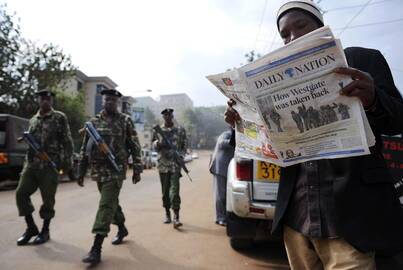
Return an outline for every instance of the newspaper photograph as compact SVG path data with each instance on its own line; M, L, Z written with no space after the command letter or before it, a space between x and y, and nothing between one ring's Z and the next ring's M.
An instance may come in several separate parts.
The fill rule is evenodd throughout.
M347 63L340 41L334 38L328 26L324 27L312 33L266 55L256 61L237 69L231 70L231 76L236 79L237 88L242 90L244 98L240 99L238 94L236 102L247 108L248 115L241 109L236 108L242 119L236 126L236 154L241 157L252 158L267 161L282 166L287 166L306 161L327 158L337 158L369 154L368 146L374 144L375 140L360 101L356 98L341 96L339 91L352 81L351 77L334 73L333 70L338 67L347 67ZM225 89L224 94L229 97L234 94ZM223 74L217 75L223 80Z

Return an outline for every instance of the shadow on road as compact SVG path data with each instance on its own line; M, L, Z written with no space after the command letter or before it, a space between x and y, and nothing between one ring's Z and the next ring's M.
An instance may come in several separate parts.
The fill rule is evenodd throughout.
M81 259L88 251L73 245L68 244L52 240L44 245L40 245L36 247L35 251L39 257L44 258L42 259L53 261L64 262L68 263L77 262L81 261Z
M255 243L253 248L245 250L239 251L238 252L248 257L252 258L256 260L261 261L261 263L255 263L254 266L264 269L268 269L267 268L276 270L285 269L290 269L287 258L286 252L284 246L281 242L262 242L260 243Z
M156 256L143 247L137 244L133 241L126 241L125 244L116 248L121 248L126 250L124 252L128 251L129 257L125 258L117 257L109 257L106 253L102 263L96 269L155 269L174 270L183 270L187 269L200 270L204 268L184 266L179 265ZM174 250L171 251L174 252Z
M183 233L191 233L206 234L220 236L222 235L222 232L214 229L210 229L203 227L196 226L191 224L184 223L182 227L177 228L176 231Z
M17 188L18 184L18 180L4 180L0 181L0 192L5 191L13 190ZM75 181L67 180L59 180L59 184L66 183L70 183Z

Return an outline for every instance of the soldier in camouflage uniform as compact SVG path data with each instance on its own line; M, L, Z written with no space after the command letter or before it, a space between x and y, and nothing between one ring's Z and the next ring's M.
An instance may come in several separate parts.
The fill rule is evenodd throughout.
M58 184L58 172L51 165L48 161L41 160L36 154L33 149L29 148L26 155L24 167L16 191L16 201L20 217L24 216L27 224L27 228L25 232L17 241L17 245L26 245L33 236L37 235L33 243L40 244L47 242L50 238L49 233L49 228L50 220L54 217L55 213L54 207L55 203L55 196ZM52 105L55 94L47 90L43 90L35 93L38 98L39 110L30 120L28 131L56 165L58 169L61 169L67 172L72 167L72 159L73 143L67 118L63 112L53 110ZM32 216L34 209L30 197L39 187L41 194L43 203L40 209L40 217L44 220L41 232L39 232Z
M183 225L182 224L179 219L179 213L181 200L180 195L180 184L179 180L181 176L181 167L174 161L173 154L173 150L167 145L159 134L155 133L153 135L153 146L159 153L158 167L162 189L162 199L166 214L164 222L166 224L171 223L171 216L170 209L174 210L174 216L173 225L175 229ZM167 108L160 113L163 114L164 124L161 128L167 139L171 141L181 156L185 156L187 142L185 129L179 126L174 125L173 118L173 109Z
M118 226L118 231L111 243L115 245L121 244L124 237L128 236L128 231L124 224L125 217L119 204L119 195L123 182L126 177L127 162L129 155L132 155L133 161L133 175L132 180L135 185L140 179L140 174L142 171L141 158L140 154L141 150L135 127L129 115L118 112L118 105L121 93L113 89L106 89L100 92L103 97L103 110L90 120L98 132L115 156L115 160L121 172L117 172L104 154L99 150L86 133L83 142L80 153L80 176L78 180L78 185L83 186L83 183L87 165L91 165L91 178L97 182L98 189L101 195L98 209L92 231L95 236L94 243L87 257L83 258L83 262L93 264L99 263L101 259L101 250L103 241L110 231L110 223L114 224Z

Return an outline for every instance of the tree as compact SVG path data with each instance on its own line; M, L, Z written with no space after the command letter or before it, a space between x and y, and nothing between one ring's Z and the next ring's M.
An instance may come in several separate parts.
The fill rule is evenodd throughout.
M190 109L186 109L183 113L183 124L186 130L189 143L188 147L191 148L196 148L198 143L198 130L197 128L199 124L199 120L194 110Z
M248 53L247 53L244 55L248 63L252 62L257 59L261 57L262 56L258 53L254 53L256 52L253 50L252 50Z
M67 115L75 147L77 152L82 141L82 137L78 131L83 128L86 119L85 112L85 99L83 90L79 92L77 96L72 96L63 92L59 90L56 95L54 105L55 109L63 112Z
M19 80L21 76L16 69L18 56L20 49L21 39L19 26L15 24L13 20L11 15L7 14L5 10L6 5L0 5L0 46L1 50L0 57L0 95L2 103L12 103L11 97L9 96L14 90L19 88L22 82L23 81Z
M2 51L0 55L0 112L5 112L15 114L24 117L31 117L35 110L35 102L34 93L38 90L46 88L52 90L60 89L62 82L71 76L75 74L75 68L72 63L70 56L65 55L60 48L52 44L45 44L40 46L28 40L23 39L20 33L19 25L14 22L14 16L7 14L4 4L0 8L0 43Z
M200 116L199 117L199 123L204 123L204 126L198 125L202 129L199 130L200 138L200 147L207 149L213 149L215 145L217 137L224 131L228 128L228 124L224 120L224 116L225 106L216 106L214 107L199 107L195 109L196 115Z
M144 114L145 123L150 126L155 126L153 125L157 124L157 122L155 114L147 107L145 107Z
M189 146L192 148L196 148L211 149L215 146L216 139L222 132L228 128L228 126L223 119L223 115L225 110L225 106L217 106L215 107L198 107L192 110L190 109L185 111L183 115L183 124L187 132L189 141L190 142Z

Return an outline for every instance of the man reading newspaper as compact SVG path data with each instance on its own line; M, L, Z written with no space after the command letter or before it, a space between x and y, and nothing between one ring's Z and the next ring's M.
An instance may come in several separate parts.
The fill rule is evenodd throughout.
M353 98L340 94L340 89L352 82L351 76L335 73L334 68L347 68L348 64L340 40L335 38L330 28L326 26L317 29L267 54L255 61L244 66L223 73L206 76L223 94L237 102L235 109L242 117L242 121L237 121L236 136L237 144L235 149L236 155L241 157L262 160L284 167L312 160L327 158L335 158L348 157L370 154L369 147L375 145L375 137L371 129L361 101L357 98Z
M351 76L352 81L340 89L340 95L359 99L363 106L370 125L376 139L375 145L370 148L370 153L366 155L333 159L320 159L282 168L279 190L272 232L278 234L282 231L291 269L376 269L374 254L394 254L403 250L403 213L381 152L382 145L381 134L398 134L403 132L403 104L402 99L394 83L388 64L380 52L376 50L356 47L345 48L345 53L349 67L335 69L335 73ZM324 26L322 14L316 4L307 0L295 0L286 2L278 11L277 22L279 32L285 44ZM234 101L229 101L224 120L233 125L241 117L233 107ZM303 119L303 113L294 121L301 131L305 128L313 128L319 124L311 119ZM341 105L338 109L345 118L349 117L349 109ZM334 117L331 112L321 121L331 122ZM323 108L324 112L330 112L335 104L327 104L331 107ZM301 106L301 112L306 111Z

